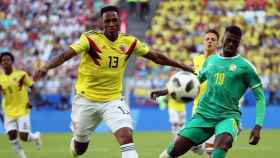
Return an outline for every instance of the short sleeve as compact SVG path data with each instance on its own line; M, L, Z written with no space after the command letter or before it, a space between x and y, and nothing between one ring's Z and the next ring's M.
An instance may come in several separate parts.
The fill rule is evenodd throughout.
M246 77L245 75L246 79L246 82L248 86L252 89L262 85L261 80L256 71L256 68L250 63L246 66L248 67L246 71L247 73Z
M88 39L86 35L84 34L82 34L79 40L79 41L76 42L70 45L71 48L78 54L79 54L88 50L89 50L90 47Z
M33 85L33 81L32 80L26 72L24 74L24 84L28 86L29 87Z
M142 56L146 54L150 51L149 46L148 48L147 44L143 43L139 40L136 40L136 46L134 50L135 55L140 56Z

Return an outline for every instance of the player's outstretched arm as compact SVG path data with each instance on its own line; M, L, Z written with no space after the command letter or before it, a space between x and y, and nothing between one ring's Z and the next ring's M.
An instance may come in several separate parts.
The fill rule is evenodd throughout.
M62 64L66 61L77 55L77 53L71 48L68 49L68 50L56 56L51 60L46 63L46 65L36 71L35 72L33 76L33 80L36 81L40 80L42 78L46 75L48 70L56 67Z
M186 71L192 72L193 74L194 70L193 72L193 67L185 65L186 64L180 63L174 60L169 58L161 53L156 52L155 50L151 50L151 51L143 56L145 58L151 60L156 63L162 65L166 65L174 67L180 68Z
M151 99L156 100L158 97L163 96L168 94L168 90L166 89L162 90L152 91L150 95Z
M262 86L258 86L258 87L252 89L254 95L256 99L256 125L252 131L251 132L249 143L249 144L253 145L257 145L260 139L260 135L264 120L266 106L265 105L265 99L264 92Z

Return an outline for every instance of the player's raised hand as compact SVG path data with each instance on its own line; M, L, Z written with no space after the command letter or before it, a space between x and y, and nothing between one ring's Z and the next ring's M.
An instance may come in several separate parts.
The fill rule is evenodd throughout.
M260 135L261 129L262 127L258 125L256 125L253 130L252 130L250 135L249 144L253 145L257 145L260 139Z
M35 82L41 79L46 75L48 70L45 68L43 67L35 71L35 73L33 75L33 79Z

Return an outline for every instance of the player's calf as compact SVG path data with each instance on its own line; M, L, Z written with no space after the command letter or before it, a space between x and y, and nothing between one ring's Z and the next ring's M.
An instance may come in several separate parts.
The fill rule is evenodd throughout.
M19 136L20 140L24 141L24 142L28 141L28 136L30 135L26 132L19 132Z
M195 143L191 140L187 138L185 138L179 135L177 135L177 136L174 143L170 145L169 146L167 150L167 155L169 155L169 157L174 158L178 157L184 154L191 149L194 144ZM161 156L164 156L164 152L163 155Z
M8 131L8 136L13 149L15 151L18 158L26 158L25 152L24 152L18 139L17 138L17 134L18 134L17 130L12 130Z
M124 128L121 128L114 133L115 136L120 145L120 149L122 153L122 158L138 158L138 155L135 149L134 143L133 142L132 129L131 129L127 127L122 127Z
M225 158L226 152L232 147L233 139L231 135L227 133L223 133L223 134L217 136L215 142L214 147L215 147L213 152L212 153L211 157L214 158Z
M133 133L131 129L126 127L124 128L122 128L116 131L114 134L119 144L122 145L126 144L133 143L133 138L132 133Z
M9 139L9 140L13 140L17 139L18 132L16 131L18 130L10 130L9 132L8 130L8 134L7 132Z
M42 148L42 143L41 136L40 132L30 133L32 132L27 133L29 132L19 132L20 141L21 140L25 142L33 142L33 143L38 151L39 150Z

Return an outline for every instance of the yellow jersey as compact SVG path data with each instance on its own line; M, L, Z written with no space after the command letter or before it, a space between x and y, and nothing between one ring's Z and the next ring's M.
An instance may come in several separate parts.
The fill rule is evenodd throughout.
M34 82L29 78L28 74L24 71L13 68L13 71L9 76L2 72L0 75L0 84L2 88L2 95L3 93L2 103L3 111L5 115L8 119L18 118L27 114L29 111L28 105L29 103L28 91L31 86Z
M207 81L206 81L202 83L201 82L199 92L197 96L195 97L192 110L192 114L194 114L198 106L199 101L202 96L203 96L207 88ZM205 55L198 55L193 58L194 70L196 74L198 74L200 70L201 70L206 59Z
M142 43L135 37L120 33L116 41L113 42L108 39L103 33L94 31L89 31L82 34L80 38L79 42L75 43L70 46L73 50L81 56L80 63L78 71L78 76L75 87L76 93L89 99L95 101L105 102L114 100L122 97L122 87L123 77L128 58L130 57L132 53L138 56L142 56L148 53L149 49L146 45Z
M170 97L168 97L168 108L178 112L184 112L185 110L185 103L181 102L179 102Z

